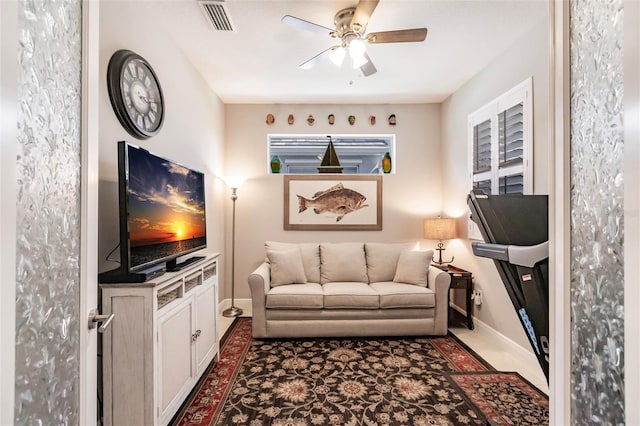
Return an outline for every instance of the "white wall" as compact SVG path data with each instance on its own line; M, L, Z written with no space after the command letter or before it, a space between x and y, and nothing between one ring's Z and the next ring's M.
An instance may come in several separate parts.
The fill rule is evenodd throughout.
M422 218L435 216L440 213L442 196L442 168L440 162L440 105L434 104L384 105L255 105L225 105L225 164L227 173L247 176L249 180L239 189L236 207L236 298L250 298L246 277L266 258L263 243L267 240L294 242L317 241L383 241L394 242L422 240ZM283 175L267 173L267 133L365 134L396 133L396 156L394 160L397 174L383 175L383 231L283 231ZM273 126L266 125L265 116L272 112L277 120ZM393 112L397 117L397 126L389 126L386 119ZM225 297L230 297L230 271L226 275ZM331 127L327 122L327 117L331 112L336 116L336 123ZM355 115L357 119L354 126L347 125L347 115ZM296 118L294 125L287 125L287 115L292 112ZM311 113L316 118L314 126L307 125L306 118ZM230 232L228 232L225 253L231 253ZM376 115L376 126L368 125L369 115ZM226 229L231 230L231 215L227 214ZM227 196L226 210L230 212L231 202ZM423 241L426 249L434 245Z
M127 140L154 153L205 173L208 251L223 251L224 221L222 206L223 185L215 176L221 173L224 153L224 106L214 92L209 88L196 70L175 46L164 29L166 22L154 18L154 2L101 2L100 17L100 73L102 80L100 98L100 157L99 271L117 268L117 263L105 262L105 257L118 244L117 157L117 141ZM129 135L119 123L109 101L106 79L107 64L112 54L119 49L129 49L141 55L150 63L159 78L165 100L166 110L164 124L158 135L146 140L138 140Z
M547 18L545 19L452 95L442 103L442 138L445 190L443 194L444 209L450 216L461 217L459 229L466 230L467 210L466 197L469 192L467 119L468 115L533 75L534 155L534 194L549 194L549 170L548 157L550 144L548 112L549 104L549 30ZM455 247L455 264L473 272L475 287L483 291L483 305L473 311L477 318L525 348L531 348L492 260L474 257L468 240L449 243L449 255Z

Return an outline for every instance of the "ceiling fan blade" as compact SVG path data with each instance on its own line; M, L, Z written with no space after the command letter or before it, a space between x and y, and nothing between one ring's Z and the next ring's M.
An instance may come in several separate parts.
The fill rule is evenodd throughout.
M364 55L367 60L367 62L359 68L362 73L365 77L369 76L377 72L377 70L366 51Z
M332 46L313 57L300 65L299 64L299 68L307 70L308 69L312 68L322 61L326 58L328 58L330 54L333 49L339 47L337 46Z
M412 29L391 31L371 33L367 35L367 41L374 44L385 43L410 42L420 42L425 40L427 35L427 28L419 28L417 29Z
M284 15L280 21L291 26L327 35L329 35L335 30L330 28L326 27L289 15Z
M351 27L353 30L354 25L358 25L362 29L366 28L369 21L373 12L377 6L380 0L360 0L357 6L351 21Z

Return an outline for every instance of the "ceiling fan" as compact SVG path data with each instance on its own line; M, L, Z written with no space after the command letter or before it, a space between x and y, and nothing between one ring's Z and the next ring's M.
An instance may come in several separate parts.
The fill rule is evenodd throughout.
M426 39L427 29L423 28L378 32L365 34L366 27L380 0L359 0L358 6L343 9L337 12L334 19L335 29L330 28L289 15L285 15L282 19L283 23L303 29L328 35L339 40L339 44L328 48L300 65L301 69L310 69L328 57L336 65L340 67L348 51L352 60L354 68L359 68L364 76L375 74L377 70L366 51L366 43L373 44L407 42L421 42Z

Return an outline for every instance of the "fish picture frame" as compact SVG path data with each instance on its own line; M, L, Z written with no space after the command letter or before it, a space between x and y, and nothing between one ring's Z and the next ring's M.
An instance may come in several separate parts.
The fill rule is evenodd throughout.
M322 174L324 175L284 175L284 230L315 230L319 231L338 230L360 231L365 230L382 230L382 176L365 175Z

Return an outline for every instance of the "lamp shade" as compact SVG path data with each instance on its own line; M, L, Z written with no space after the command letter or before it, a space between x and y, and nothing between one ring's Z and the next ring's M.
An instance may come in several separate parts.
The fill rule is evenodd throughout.
M456 220L453 218L437 218L433 219L424 219L424 238L434 240L445 240L457 238Z
M234 189L238 189L246 179L245 177L239 176L224 176L222 178L226 185L230 188Z
M346 50L345 48L341 46L336 46L338 47L334 47L329 55L330 60L337 66L340 67L342 64L346 54Z

